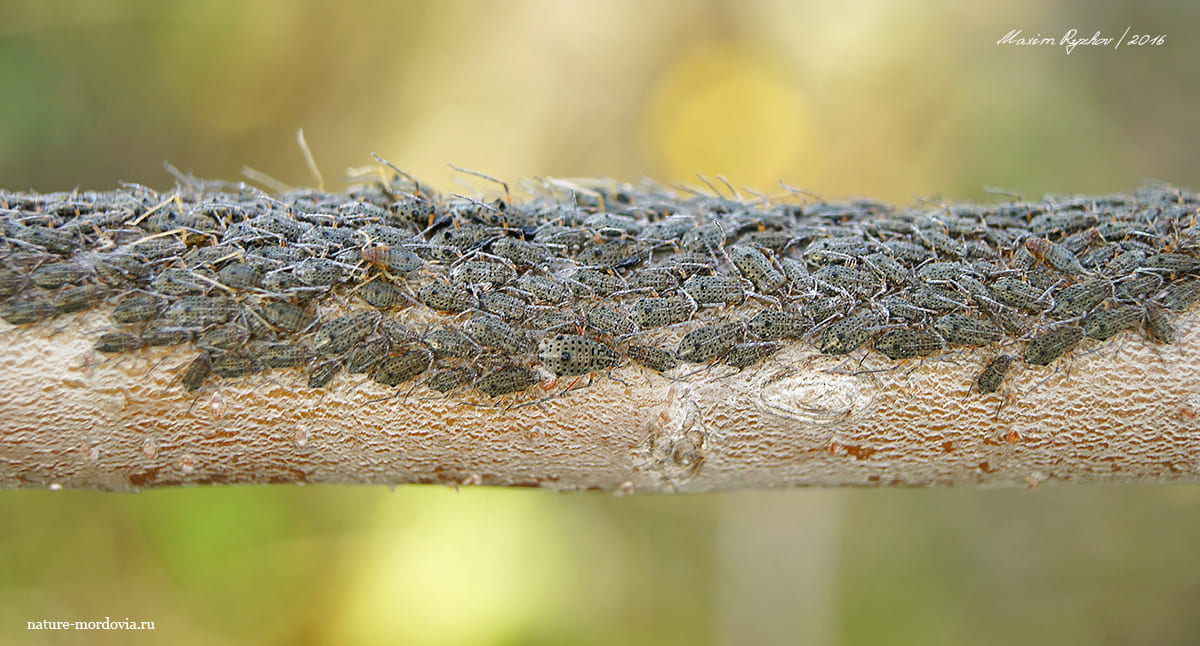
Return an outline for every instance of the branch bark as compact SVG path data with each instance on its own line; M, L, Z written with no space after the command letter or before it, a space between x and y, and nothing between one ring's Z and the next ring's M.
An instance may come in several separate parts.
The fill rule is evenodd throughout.
M1001 393L968 396L968 385L994 351L963 351L900 366L873 353L862 362L820 355L809 344L792 344L762 365L730 376L731 368L713 368L676 381L633 366L617 369L584 388L521 407L471 394L446 398L419 385L390 400L392 390L340 377L329 392L305 389L300 371L225 382L196 396L172 381L194 352L158 350L113 359L95 353L87 335L108 324L105 313L95 311L0 333L0 487L88 488L124 491L163 486L227 483L444 483L634 492L684 492L811 485L1036 485L1045 481L1200 481L1200 316L1193 312L1179 317L1177 343L1159 346L1129 331L1104 344L1088 340L1068 358L1043 368L1016 364Z

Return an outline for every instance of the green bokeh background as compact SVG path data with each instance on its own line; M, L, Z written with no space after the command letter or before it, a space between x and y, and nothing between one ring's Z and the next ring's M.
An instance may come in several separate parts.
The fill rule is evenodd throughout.
M330 187L377 152L445 190L460 190L448 162L506 177L602 175L693 182L698 172L772 190L779 179L829 198L863 195L906 203L919 195L977 199L992 185L1023 193L1125 191L1150 178L1200 189L1200 66L1200 5L1181 2L960 2L857 0L842 3L510 0L505 2L113 1L8 0L0 4L0 186L11 189L111 188L122 180L169 188L163 159L203 177L237 179L246 165L293 185L312 184L294 138L301 126ZM258 487L177 490L121 495L75 492L0 492L0 643L345 644L926 644L1200 644L1200 488L1143 485L1017 490L801 490L676 497L631 497L442 488ZM1117 37L1129 26L1133 33L1166 34L1165 46L1112 49L997 46L1009 29L1057 37L1070 28ZM26 632L27 620L155 620L153 634Z

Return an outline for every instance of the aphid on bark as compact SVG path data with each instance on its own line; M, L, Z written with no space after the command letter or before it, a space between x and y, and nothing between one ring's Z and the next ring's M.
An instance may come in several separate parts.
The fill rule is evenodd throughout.
M525 351L526 341L523 331L511 326L494 316L480 316L467 321L463 327L464 334L477 343L486 346L493 347L507 353L517 354Z
M763 309L746 322L747 332L761 340L770 341L785 339L798 339L813 326L813 322L799 313L791 312L785 312L769 309Z
M361 256L363 261L375 267L393 273L406 273L416 270L424 264L421 258L410 250L402 247L375 244L363 246L360 251Z
M544 265L548 259L550 254L544 246L510 237L501 237L492 243L491 250L492 254L505 259L517 265L536 267Z
M193 334L191 330L184 328L165 326L150 326L141 331L141 339L146 346L163 346L178 345L189 342L192 338Z
M743 276L752 282L760 293L767 294L774 293L784 286L786 280L782 273L774 268L767 257L763 252L753 247L735 245L728 248L728 253L734 265Z
M897 239L883 243L884 247L891 252L892 256L904 262L911 264L917 264L932 258L931 252L923 246L905 240Z
M1145 258L1139 267L1144 270L1163 272L1173 274L1188 274L1200 271L1200 259L1180 253L1159 253Z
M262 367L254 358L248 355L234 352L222 352L211 355L211 372L217 376L229 378L238 377L259 372Z
M1116 289L1116 296L1122 299L1131 300L1139 298L1156 291L1162 286L1164 281L1158 274L1148 273L1135 273L1119 283Z
M559 376L567 376L580 375L616 366L620 359L620 354L603 344L581 336L565 334L558 334L542 341L538 350L538 358L547 369Z
M347 355L344 366L346 371L351 374L360 374L369 372L378 362L388 355L390 344L382 338L374 338L354 347Z
M894 360L901 360L934 354L942 350L942 340L935 334L919 330L903 329L893 329L885 333L876 340L874 346L877 351Z
M454 366L437 370L424 381L424 385L440 393L448 393L469 386L474 383L478 375L472 368L465 366Z
M870 313L863 313L844 318L833 323L823 331L819 350L824 354L839 355L849 354L860 347L870 339L878 322L875 316Z
M516 280L515 286L518 290L532 295L541 302L556 304L564 302L570 295L566 285L554 279L527 273Z
M840 265L827 265L817 270L812 275L818 289L828 294L847 293L863 298L869 297L881 290L884 284L872 273L859 268Z
M187 249L186 244L173 237L152 237L130 244L126 250L149 261L159 260L169 258L177 258L183 256Z
M29 278L33 284L46 289L54 289L65 285L78 283L87 277L87 272L80 266L73 262L48 263L38 267Z
M312 388L324 388L342 368L342 364L336 360L328 360L316 364L308 375L307 387Z
M941 337L949 344L974 346L987 345L1000 340L1003 334L1001 329L989 321L961 314L948 314L938 319L934 324L934 328Z
M298 264L293 271L296 278L306 285L328 287L339 284L345 281L345 270L340 263L320 258L309 258Z
M140 349L143 345L141 338L130 333L124 332L107 332L100 336L94 345L94 349L101 352L110 353L117 353L131 351Z
M1200 297L1200 280L1186 280L1173 283L1166 288L1159 296L1163 307L1173 311L1180 312L1188 310Z
M607 296L615 292L626 290L626 284L621 278L603 271L592 269L578 269L568 277L568 286L574 294L580 297L593 295L601 297Z
M225 322L231 318L238 308L236 304L223 297L195 296L185 296L178 299L165 310L162 317L183 327L202 327Z
M337 318L324 322L314 336L313 349L322 355L337 355L344 352L370 334L381 317L375 311L360 311L355 313Z
M480 353L480 348L470 340L467 336L456 330L442 328L430 332L423 338L423 343L435 356L444 357L472 358Z
M1068 275L1075 275L1082 274L1084 270L1076 257L1064 247L1043 238L1032 237L1025 240L1025 247L1036 258L1058 271Z
M1158 343L1170 344L1174 342L1175 329L1171 322L1169 317L1165 310L1151 303L1147 303L1145 307L1146 319L1146 332L1150 339Z
M520 299L505 292L497 291L489 291L479 297L478 306L480 310L494 314L507 321L514 322L523 320L528 315L528 306Z
M711 304L738 305L746 300L749 290L749 284L744 280L728 276L692 276L683 283L683 290L699 305Z
M996 391L1001 387L1004 378L1013 361L1012 357L1006 354L1001 354L994 359L981 371L976 380L976 385L977 389L980 394L988 394Z
M895 285L899 286L908 284L912 275L910 271L891 256L880 252L867 255L862 259L864 263L885 279Z
M266 322L272 326L288 332L297 332L307 324L304 308L289 302L273 300L263 300L257 312Z
M374 380L379 383L386 386L396 386L418 376L426 370L431 365L431 354L424 350L411 349L405 351L398 355L386 357L378 362L375 367Z
M718 325L701 327L686 334L680 341L676 353L681 360L691 363L705 363L725 353L737 343L741 341L745 331L745 325L739 322L731 322Z
M481 260L467 260L454 267L451 272L451 278L455 283L476 284L490 284L494 286L504 285L515 277L515 271L505 264Z
M271 368L285 368L305 365L313 359L313 352L304 346L286 344L272 344L259 347L256 351L256 357L263 366Z
M261 285L263 276L261 271L252 266L241 263L230 263L221 269L218 275L219 282L228 287L236 289L258 289Z
M1107 340L1122 331L1138 326L1142 320L1143 312L1142 308L1132 305L1122 305L1109 310L1095 312L1083 319L1082 324L1087 336L1099 340Z
M358 291L359 296L368 304L378 309L389 309L397 307L407 302L403 294L393 285L382 280L374 280L361 285Z
M205 352L201 352L187 367L181 377L181 382L186 391L193 391L199 388L211 372L211 358L209 354Z
M726 354L724 360L726 364L736 368L743 369L759 363L776 353L782 348L782 344L773 342L752 342L735 344Z
M152 282L152 289L159 293L170 295L196 295L205 293L212 286L212 282L206 281L190 270L175 268L164 269Z
M636 241L630 240L625 240L606 243L585 248L576 256L576 261L582 265L613 268L627 267L643 261L649 256L649 248Z
M1057 328L1035 336L1030 342L1025 351L1024 361L1032 365L1048 365L1072 350L1085 336L1084 330L1077 326L1070 325Z
M665 349L647 345L630 343L626 348L625 352L629 359L643 366L658 372L665 372L678 366L680 360L672 351Z
M489 396L496 397L512 393L521 392L537 384L539 380L536 372L528 368L516 366L509 366L491 372L479 378L475 383L475 388Z
M228 324L221 326L215 327L204 332L197 337L196 344L202 347L231 350L241 346L250 338L247 330L235 324Z
M588 325L601 332L616 337L630 335L637 331L637 328L627 315L611 307L605 306L590 307L586 312L585 319Z
M26 280L23 274L16 270L3 267L0 267L0 298L6 298L19 292L25 286Z
M672 296L670 297L650 297L637 300L630 307L629 319L639 327L646 329L671 325L690 319L695 312L696 306L691 300L684 296Z
M425 285L418 290L416 295L418 300L431 309L438 311L453 313L461 312L475 306L476 302L475 297L466 289L457 285L436 281Z
M14 325L30 324L54 316L55 310L51 301L41 297L11 300L0 307L0 318Z
M664 269L644 269L631 273L627 281L627 286L630 291L648 290L654 293L662 293L678 287L680 283L676 274L670 270Z
M1090 279L1066 288L1054 295L1055 305L1049 313L1053 318L1070 318L1079 316L1093 309L1107 298L1113 295L1112 284L1106 280Z
M1041 299L1042 291L1022 281L1010 278L1002 278L991 284L991 292L997 301L1006 305L1020 309L1035 314L1047 308L1049 303Z
M53 300L53 305L57 313L68 313L92 308L103 302L109 295L108 289L102 285L94 284L89 284L76 287L65 288L56 293Z

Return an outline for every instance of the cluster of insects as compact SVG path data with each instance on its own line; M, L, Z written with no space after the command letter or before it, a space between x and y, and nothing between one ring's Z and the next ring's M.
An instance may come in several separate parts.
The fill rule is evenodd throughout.
M810 200L795 192L745 200L734 190L693 191L658 186L546 184L528 199L494 198L442 195L394 168L338 194L300 189L270 195L243 184L202 181L184 176L165 194L131 183L109 192L0 193L0 318L19 326L102 306L110 324L95 333L95 350L116 355L150 346L187 346L196 356L177 376L185 389L271 370L302 370L308 388L326 388L339 374L362 375L387 387L416 382L442 394L469 388L492 398L527 390L546 376L578 377L632 363L657 372L721 363L737 371L767 360L789 343L808 343L828 355L848 355L867 348L896 361L924 358L964 346L997 349L974 386L981 394L999 390L1010 364L1049 365L1090 339L1103 340L1139 328L1156 343L1173 342L1173 317L1200 299L1200 196L1165 186L1097 197L1061 197L951 206L924 202L903 209L865 199L835 204Z

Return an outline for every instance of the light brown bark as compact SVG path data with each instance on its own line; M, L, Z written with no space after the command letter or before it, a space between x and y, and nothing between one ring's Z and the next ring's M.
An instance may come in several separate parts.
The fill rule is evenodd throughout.
M724 366L670 379L629 365L554 398L537 386L527 394L496 399L472 395L445 397L419 386L386 400L395 390L338 376L331 391L306 389L301 371L219 382L196 395L173 381L193 351L164 350L114 358L94 353L91 333L107 324L103 313L91 312L77 318L0 331L0 487L71 487L116 490L208 483L446 483L642 492L682 492L810 485L1036 485L1046 480L1200 482L1200 314L1179 317L1176 344L1159 345L1127 332L1106 343L1087 341L1069 357L1043 369L1016 363L1000 394L967 393L973 378L997 349L958 352L898 366L874 353L864 361L822 356L807 344L793 344L760 366L735 374Z

